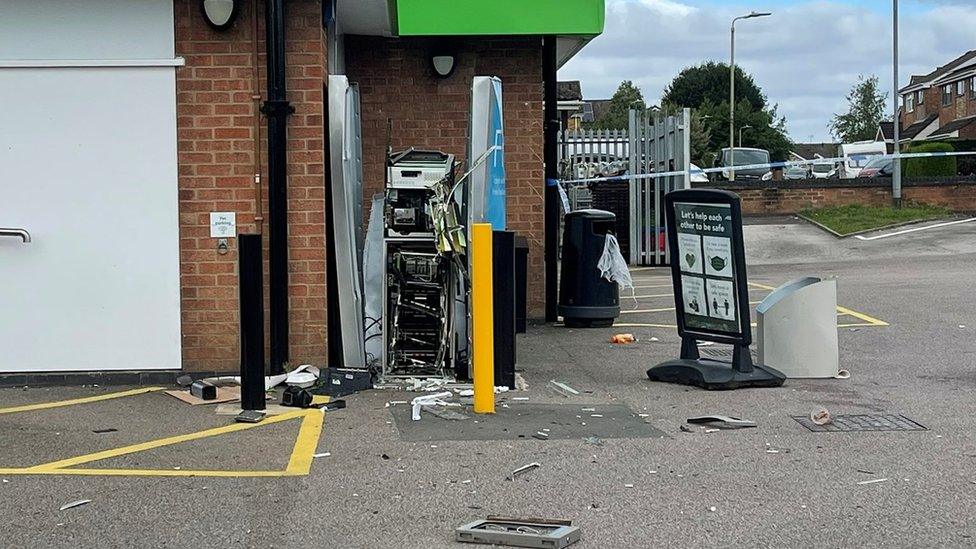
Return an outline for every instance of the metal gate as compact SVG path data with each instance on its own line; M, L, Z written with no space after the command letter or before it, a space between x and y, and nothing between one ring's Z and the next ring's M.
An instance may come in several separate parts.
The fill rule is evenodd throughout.
M588 208L592 205L591 185L582 181L604 178L612 183L615 177L627 182L627 194L614 202L622 206L625 199L628 207L616 212L627 227L627 235L617 234L631 265L664 265L668 263L668 246L664 228L666 224L662 207L664 194L672 190L688 188L690 183L690 145L689 141L690 109L684 109L675 113L660 110L650 111L630 109L628 130L582 130L561 132L559 138L560 173L571 210ZM620 183L613 183L621 192Z
M629 114L630 139L629 172L629 203L630 235L629 260L632 265L668 265L668 241L665 231L666 223L662 197L671 190L690 188L690 109L685 108L680 113L670 114L665 111L639 111L632 109Z
M608 177L622 174L628 169L629 159L630 141L626 130L562 130L558 138L559 168L560 177L563 181L601 177ZM591 192L586 184L572 184L564 186L572 211L591 207Z

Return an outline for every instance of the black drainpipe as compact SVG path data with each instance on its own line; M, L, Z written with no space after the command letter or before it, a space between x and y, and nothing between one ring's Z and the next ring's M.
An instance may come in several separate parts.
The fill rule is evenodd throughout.
M557 79L556 36L546 36L543 38L542 57L544 112L544 133L543 152L545 184L544 189L544 236L545 276L545 318L547 322L557 322L558 284L557 272L559 255L560 198L557 186L558 170L557 144L559 125L557 110Z
M267 98L261 109L268 119L268 213L270 229L269 243L270 305L270 364L272 373L280 373L289 359L288 289L287 160L287 117L295 111L286 98L285 47L284 22L284 0L266 0L265 12L267 72Z

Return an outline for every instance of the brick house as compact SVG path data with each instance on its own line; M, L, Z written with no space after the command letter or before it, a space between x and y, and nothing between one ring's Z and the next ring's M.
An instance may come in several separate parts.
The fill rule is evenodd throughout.
M924 75L912 75L909 84L898 90L901 96L900 123L900 139L901 143L934 139L976 139L976 50L971 50ZM889 122L882 125L879 131L879 138L891 143L893 139L893 125Z
M544 303L544 176L543 169L544 37L553 42L557 67L603 30L603 0L478 1L452 4L434 0L207 0L236 10L219 30L205 19L202 0L85 1L10 2L0 9L0 99L18 107L0 130L0 161L9 172L0 206L0 227L21 230L31 238L0 232L0 296L3 310L16 312L0 321L0 375L77 371L230 371L240 366L236 233L261 233L265 250L265 291L273 367L276 353L290 363L325 363L328 336L326 194L328 188L326 79L329 74L346 74L361 90L365 197L381 189L388 120L392 121L392 146L442 149L464 160L471 80L474 75L498 76L502 79L506 130L507 213L509 228L529 238L529 316L541 316ZM434 51L453 55L456 68L445 78L430 68Z

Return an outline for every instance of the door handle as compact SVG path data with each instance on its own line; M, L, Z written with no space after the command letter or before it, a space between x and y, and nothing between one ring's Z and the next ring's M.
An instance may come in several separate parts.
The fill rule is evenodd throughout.
M0 237L4 236L9 237L20 237L24 243L31 243L31 235L27 230L18 228L0 228Z

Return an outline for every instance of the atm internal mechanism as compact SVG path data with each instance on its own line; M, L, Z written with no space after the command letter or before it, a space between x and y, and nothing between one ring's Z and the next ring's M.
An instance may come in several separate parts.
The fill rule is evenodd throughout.
M454 156L434 151L411 150L389 155L384 210L384 256L386 275L386 293L384 303L384 349L383 376L387 378L431 377L455 377L455 367L463 363L457 358L463 356L455 329L456 302L465 300L464 285L456 282L463 279L462 264L452 251L439 250L437 234L444 223L445 211L456 215L456 204L448 197L449 205L445 207L436 199L454 186Z

